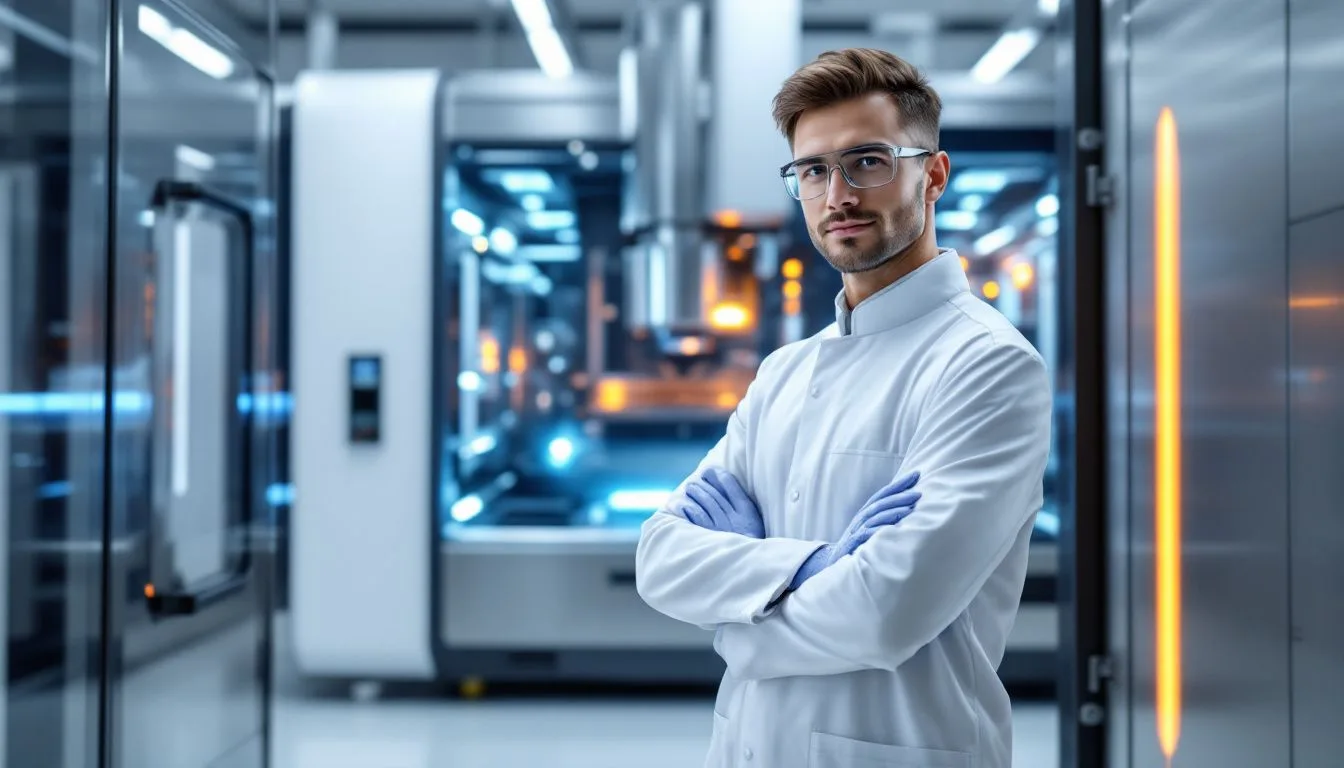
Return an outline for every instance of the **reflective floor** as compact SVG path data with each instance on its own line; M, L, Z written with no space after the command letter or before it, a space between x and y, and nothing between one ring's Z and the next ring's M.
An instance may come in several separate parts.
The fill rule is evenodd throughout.
M471 701L432 695L390 695L377 701L355 702L342 690L313 690L299 684L280 652L274 721L275 747L273 765L289 768L483 768L545 766L549 768L627 768L638 763L653 768L691 768L702 764L710 732L712 698L693 696L635 698L611 696L574 698L509 696ZM1057 712L1051 703L1026 702L1015 706L1014 765L1029 768L1057 768Z

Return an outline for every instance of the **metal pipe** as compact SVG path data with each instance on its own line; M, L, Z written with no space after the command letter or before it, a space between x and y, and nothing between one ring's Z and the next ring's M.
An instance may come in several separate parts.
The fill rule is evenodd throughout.
M339 21L335 14L326 4L324 0L309 0L306 25L307 65L309 70L326 70L335 69L337 65L337 53L339 34Z
M701 229L703 219L703 145L700 103L704 28L704 13L700 3L662 2L644 6L639 17L637 65L636 210L632 219L640 245L631 254L644 260L645 282L630 302L646 308L648 325L694 331L703 330L705 311L702 300L700 259Z

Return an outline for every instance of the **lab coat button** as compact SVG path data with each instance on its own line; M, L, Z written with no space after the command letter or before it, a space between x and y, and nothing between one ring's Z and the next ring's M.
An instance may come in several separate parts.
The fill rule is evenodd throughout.
M753 759L753 752L749 747L745 747L743 751L743 755L744 759L749 761Z
M800 497L800 494L798 490L793 490L790 497L792 501L798 501Z
M811 390L811 396L815 398L820 395L820 387L814 385Z

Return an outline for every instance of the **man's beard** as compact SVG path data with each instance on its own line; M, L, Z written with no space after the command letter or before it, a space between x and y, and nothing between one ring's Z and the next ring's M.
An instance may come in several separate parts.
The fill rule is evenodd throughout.
M909 250L925 229L925 209L923 203L922 184L906 208L882 216L869 212L853 212L842 218L827 219L810 233L814 245L833 268L842 273L860 273L877 269ZM824 230L845 221L870 221L880 230L878 242L864 248L858 246L855 238L827 239Z

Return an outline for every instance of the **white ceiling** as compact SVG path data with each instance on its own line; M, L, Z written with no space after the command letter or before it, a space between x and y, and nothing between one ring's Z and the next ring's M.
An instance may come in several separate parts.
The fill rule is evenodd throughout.
M931 14L940 19L1003 22L1035 5L1024 0L803 0L804 18L807 23L862 22L883 14ZM422 20L445 21L474 19L490 8L508 8L508 0L322 0L325 6L343 18L366 20ZM584 21L617 21L638 0L561 0L577 20ZM221 0L243 13L258 17L267 5L267 0ZM282 15L299 16L305 12L309 4L308 0L278 0Z
M1055 48L1050 34L1003 80L988 86L970 77L970 70L1006 31L1027 24L1044 25L1036 0L802 0L804 25L799 65L826 50L849 47L876 47L897 53L924 70L944 100L946 124L1046 124L1053 119ZM515 19L509 0L318 0L341 22L334 64L341 69L432 68L449 73L463 70L537 67L537 63ZM670 0L549 0L558 17L573 24L563 30L579 69L615 76L620 53L627 40L621 28L641 2ZM280 82L289 82L309 65L304 19L312 0L278 0L282 23L274 70ZM214 7L256 31L264 30L269 0L210 0ZM777 0L759 0L764 8Z

